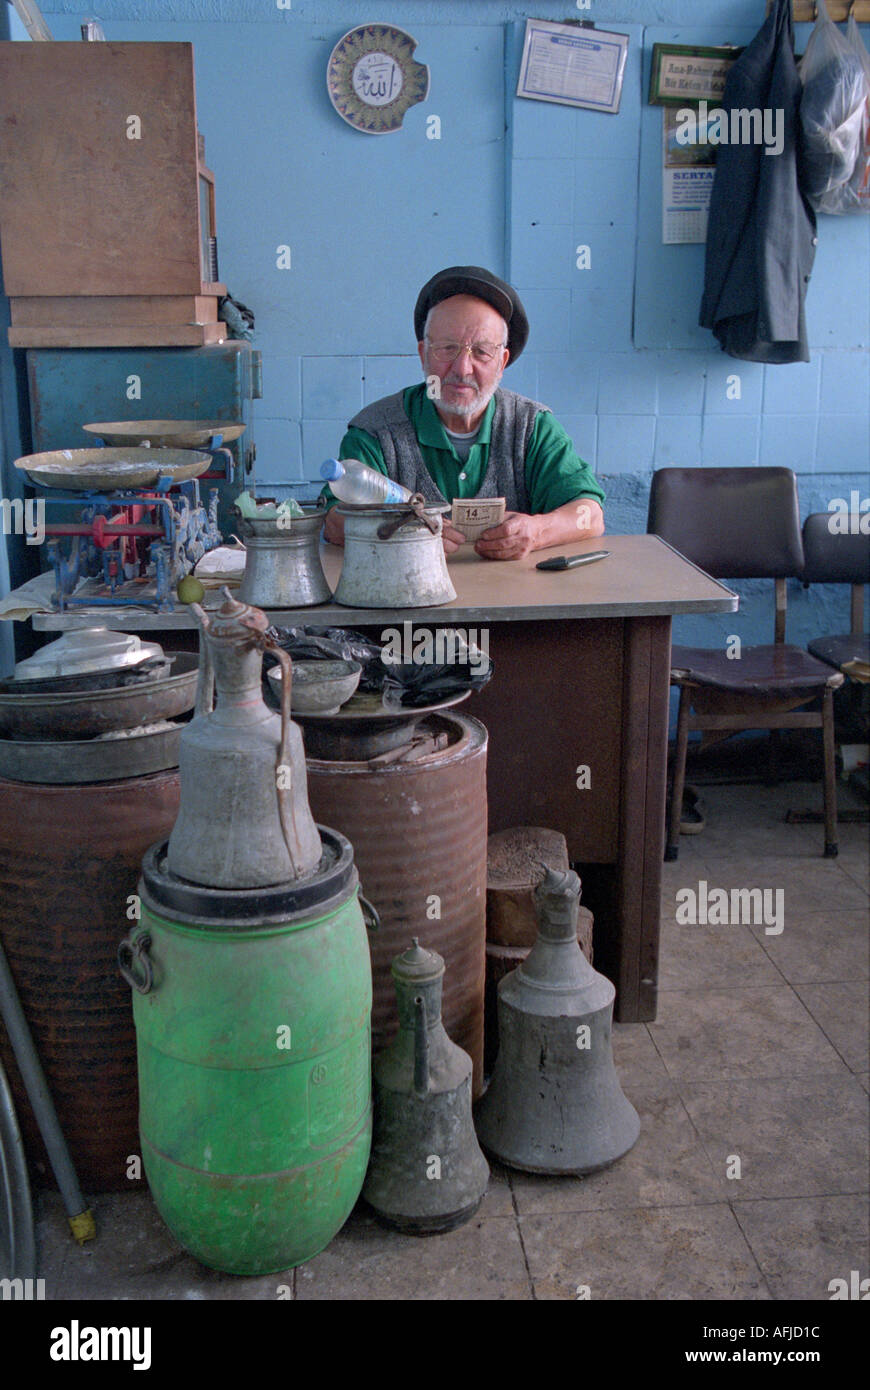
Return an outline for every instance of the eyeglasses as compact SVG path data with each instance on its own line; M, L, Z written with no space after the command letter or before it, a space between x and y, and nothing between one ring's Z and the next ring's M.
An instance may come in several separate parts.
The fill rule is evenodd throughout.
M435 343L427 338L432 356L437 362L446 363L454 361L459 354L469 351L474 361L480 365L487 365L493 362L504 350L505 345L485 342L467 343L461 343L453 341Z

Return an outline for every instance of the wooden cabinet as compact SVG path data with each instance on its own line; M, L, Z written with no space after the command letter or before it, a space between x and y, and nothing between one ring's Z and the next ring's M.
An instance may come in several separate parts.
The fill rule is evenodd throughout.
M5 291L12 303L12 346L108 346L204 343L227 337L226 326L217 322L217 299L226 289L211 279L210 238L214 237L214 181L202 158L197 128L192 44L184 43L0 43L0 243Z

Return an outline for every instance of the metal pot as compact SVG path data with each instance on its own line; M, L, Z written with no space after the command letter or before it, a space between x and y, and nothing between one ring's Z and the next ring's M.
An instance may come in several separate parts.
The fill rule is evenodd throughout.
M319 543L324 514L320 511L315 514L292 518L290 530L279 530L274 522L264 523L252 522L254 527L267 525L274 528L274 534L251 534L251 525L239 524L247 552L245 573L238 595L241 601L257 607L273 609L315 605L329 601L332 595L322 569Z
M341 505L336 509L345 521L345 541L343 566L335 597L335 602L353 607L415 608L445 604L457 596L449 577L442 542L442 507L424 505L416 496L410 502L372 507Z
M103 690L69 691L59 693L12 691L8 685L0 694L0 735L16 738L92 739L108 732L145 726L163 719L172 719L193 708L196 696L198 659L193 653L177 653L174 658L174 674L137 685Z
M183 725L160 719L152 729L130 731L130 736L117 739L92 738L84 740L22 741L0 739L0 776L18 782L47 785L70 785L88 783L116 782L120 779L136 778L178 766L180 737Z
M357 691L335 715L293 711L295 719L303 729L306 758L362 762L411 744L420 725L431 715L451 707L468 698L470 691L465 691L426 707L388 707L383 704L381 692Z
M483 1041L487 827L486 774L487 731L477 720L448 711L425 719L420 728L446 735L446 745L427 754L411 748L407 762L331 761L307 758L309 801L317 822L331 824L351 841L366 895L378 910L381 926L369 936L373 981L372 1046L376 1053L389 1043L396 1031L395 996L391 966L395 954L406 946L411 933L418 936L425 949L437 951L450 965L443 996L444 1025L453 1041L471 1056L474 1066L474 1097L483 1089Z

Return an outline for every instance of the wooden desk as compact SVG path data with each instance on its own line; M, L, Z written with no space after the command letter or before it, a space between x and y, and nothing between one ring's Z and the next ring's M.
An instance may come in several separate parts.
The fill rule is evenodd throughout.
M666 780L671 616L678 613L736 611L738 597L695 567L655 536L608 536L559 548L567 555L607 548L609 559L566 572L537 572L534 564L548 552L538 552L519 562L485 562L465 547L449 561L457 599L440 607L401 610L351 609L333 605L269 613L274 624L389 628L409 621L418 627L450 624L475 629L478 646L486 639L495 670L491 683L464 707L489 728L488 793L490 831L517 825L543 825L562 831L583 879L583 900L595 914L595 964L617 985L616 1016L620 1021L646 1021L655 1018ZM35 628L53 631L100 621L123 630L174 630L196 627L189 611L166 615L134 610L91 610L34 617ZM324 570L334 590L340 571L343 551L324 545Z

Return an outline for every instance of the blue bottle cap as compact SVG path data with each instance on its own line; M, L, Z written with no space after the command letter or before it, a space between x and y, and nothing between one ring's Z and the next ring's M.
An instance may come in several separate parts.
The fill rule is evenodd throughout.
M320 468L320 476L327 481L331 481L339 479L345 472L344 464L334 458L330 458L323 462Z

